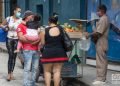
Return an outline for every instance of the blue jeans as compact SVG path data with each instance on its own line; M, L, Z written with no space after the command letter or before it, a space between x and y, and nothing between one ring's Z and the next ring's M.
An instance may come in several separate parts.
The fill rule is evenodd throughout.
M38 68L39 62L39 55L37 51L27 50L29 51L23 51L24 59L24 82L23 80L24 86L35 86L35 82L36 74ZM31 70L31 66L32 66L32 70ZM30 73L30 71L31 72L31 76Z

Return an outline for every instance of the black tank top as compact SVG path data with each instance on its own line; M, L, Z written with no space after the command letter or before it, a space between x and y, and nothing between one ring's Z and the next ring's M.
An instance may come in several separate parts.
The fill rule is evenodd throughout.
M66 53L63 47L62 40L63 39L62 34L60 29L62 28L59 28L59 26L55 26L58 27L59 30L60 30L60 34L57 36L50 36L49 32L51 28L51 27L45 29L45 45L43 46L45 46L43 51L42 56L41 62L44 63L49 63L60 62L64 62L68 60Z
M60 28L57 26L55 26L59 29L60 33L58 36L50 36L49 32L52 27L49 27L45 29L45 48L54 48L52 47L56 48L54 47L59 48L63 48L62 39L61 29L60 31L61 28Z

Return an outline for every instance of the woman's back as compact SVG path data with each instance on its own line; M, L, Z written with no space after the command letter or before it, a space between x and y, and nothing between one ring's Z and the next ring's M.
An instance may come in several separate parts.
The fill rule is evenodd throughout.
M45 47L43 51L43 58L54 59L49 62L63 62L69 59L65 58L67 57L66 53L63 47L62 41L62 37L61 30L60 31L61 27L60 29L58 25L58 27L57 26L53 27L46 28L45 33Z
M46 49L47 47L51 48L49 47L54 48L56 48L54 47L59 48L63 48L62 43L62 35L59 27L55 26L54 27L50 27L46 28L45 33L45 45Z

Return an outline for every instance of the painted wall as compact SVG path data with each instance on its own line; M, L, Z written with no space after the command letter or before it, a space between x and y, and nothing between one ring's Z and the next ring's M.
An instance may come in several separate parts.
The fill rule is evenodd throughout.
M17 0L18 7L19 6L20 6L22 10L22 12L23 14L26 9L25 5L27 0Z
M68 22L72 23L68 20L72 18L72 19L75 18L73 19L80 18L80 0L61 0L59 7L60 12L59 10L60 14L59 12L60 15L59 18L60 16L60 22L65 23L63 22Z
M3 0L0 0L0 22L2 22L3 18L3 11L4 13L3 8L3 2L2 4Z
M10 16L10 0L6 0L4 1L5 11L5 17Z
M39 5L43 5L43 24L47 24L48 19L50 15L54 12L57 12L59 15L59 20L61 23L68 22L73 23L69 21L69 19L74 18L80 18L80 1L82 0L27 0L29 1L25 0L18 0L18 5L19 5L21 6L23 11L27 10L26 9L26 4L28 8L29 6L29 9L33 11L33 12L37 12L37 7L35 6Z

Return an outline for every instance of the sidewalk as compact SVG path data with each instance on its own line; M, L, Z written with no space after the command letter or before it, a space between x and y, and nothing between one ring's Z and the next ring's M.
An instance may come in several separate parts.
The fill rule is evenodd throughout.
M4 42L0 42L0 52L7 52L6 45L6 43Z
M7 68L8 54L4 53L0 53L0 86L21 86L23 82L23 69L20 67L22 67L19 60L18 58L16 64L15 68L14 75L16 79L16 80L9 82L6 81L7 73ZM96 68L92 66L86 65L84 65L83 76L83 78L80 78L80 82L87 84L89 86L93 86L92 83L96 78ZM107 79L107 84L104 86L120 86L120 84L114 84L113 85L112 78L112 74L118 74L120 75L120 72L112 71L108 70ZM4 50L5 52L7 51L5 43L0 43L0 50ZM37 86L44 86L43 81L39 80L39 82ZM86 85L81 85L80 83L80 86L84 86ZM120 76L119 77L120 80ZM120 83L120 81L118 82Z
M16 64L15 69L13 75L14 73L15 79L15 80L8 82L6 79L8 73L7 72L7 66L8 58L8 54L2 53L0 53L0 86L22 86L23 82L23 73L22 64L21 66L20 62L18 58L16 60ZM43 84L44 81L40 79L39 81L40 83L35 84L38 86L44 86L44 82Z
M4 53L0 53L0 60L1 58L0 63L0 86L16 86L16 84L15 83L19 84L17 86L21 86L22 82L21 78L22 78L21 74L22 76L22 69L17 67L21 67L20 66L19 62L16 62L19 64L16 64L15 71L14 70L14 75L16 79L17 80L10 81L12 82L8 82L6 81L7 73L7 65L8 57L7 59L8 55Z
M7 68L8 58L8 54L6 53L7 51L5 43L0 43L0 86L22 86L23 82L23 71L22 66L18 58L16 59L16 63L14 72L15 80L9 82L6 80L7 76L8 73L6 72L8 71ZM41 83L37 83L37 86L44 86L44 82L43 84L44 81L40 78L39 82Z
M84 68L83 72L84 70L83 74L83 78L80 78L80 82L81 80L82 82L87 84L89 86L93 86L92 83L96 78L96 68L92 66L86 65L85 64ZM119 80L120 78L120 72L108 70L107 79L107 84L104 86L120 86L120 79L119 82L118 80L119 84L114 84L114 82L112 80L112 74L119 74Z

